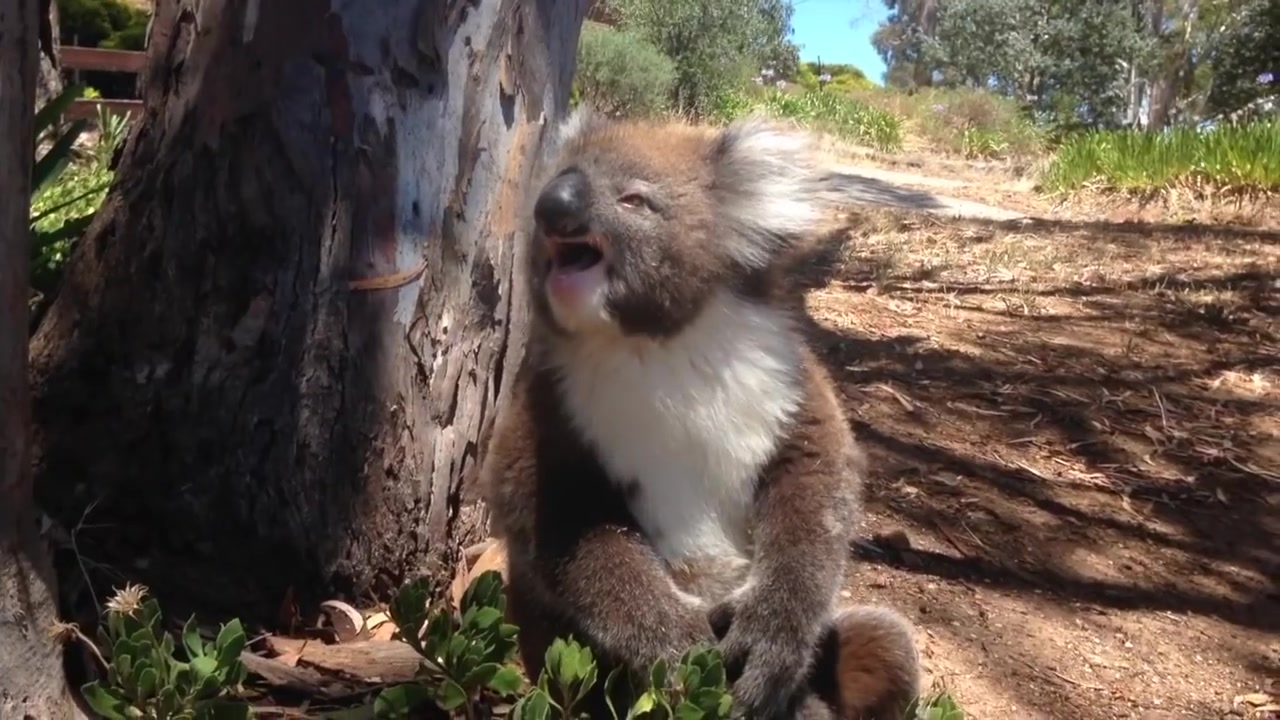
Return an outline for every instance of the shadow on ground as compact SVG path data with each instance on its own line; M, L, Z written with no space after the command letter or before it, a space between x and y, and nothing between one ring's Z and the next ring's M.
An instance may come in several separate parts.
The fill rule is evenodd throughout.
M1278 270L1202 268L1086 284L963 282L941 280L912 263L860 251L834 235L798 279L810 290L815 345L842 384L853 424L876 463L866 499L881 528L905 530L905 535L881 534L855 547L861 560L944 582L1023 595L1066 611L1144 612L1215 619L1243 633L1280 637L1280 387L1251 392L1238 383L1280 370ZM1098 242L1140 250L1150 235L1196 242L1208 234L1273 243L1275 234L1213 228L1041 223L1039 233L1091 233ZM1008 293L1043 299L1034 311L1018 311L991 299ZM1232 646L1236 639L1188 636L1184 643L1190 658L1206 643ZM1011 224L957 221L982 237ZM1246 643L1234 651L1258 668L1261 652Z

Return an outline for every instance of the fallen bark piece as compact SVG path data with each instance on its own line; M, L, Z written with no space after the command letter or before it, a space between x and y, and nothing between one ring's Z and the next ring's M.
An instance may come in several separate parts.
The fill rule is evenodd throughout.
M462 597L468 587L479 575L489 570L495 570L499 572L504 582L506 581L506 565L507 557L504 544L496 539L486 543L481 544L486 546L473 563L465 561L459 564L459 568L451 585L451 596L452 604L455 609L460 609Z
M265 640L271 651L282 657L287 657L301 669L313 668L325 674L332 673L370 683L412 681L423 659L406 643L375 640L359 640L348 643L329 645L295 638L271 637Z

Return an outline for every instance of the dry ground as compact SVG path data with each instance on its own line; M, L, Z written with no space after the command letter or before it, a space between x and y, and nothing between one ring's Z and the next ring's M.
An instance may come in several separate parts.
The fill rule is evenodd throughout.
M854 423L875 459L861 567L850 594L900 607L918 623L929 676L952 691L973 719L1223 718L1237 695L1280 689L1280 435L1280 234L1137 224L945 221L918 214L863 210L842 244L832 245L806 279L820 347L841 382Z

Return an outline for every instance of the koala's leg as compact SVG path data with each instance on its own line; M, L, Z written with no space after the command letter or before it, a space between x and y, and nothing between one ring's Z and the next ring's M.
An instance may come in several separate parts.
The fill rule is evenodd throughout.
M888 608L876 606L852 606L839 611L819 647L810 686L814 692L832 706L836 717L846 720L902 720L911 702L918 696L920 680L919 655L915 644L912 625L902 615Z

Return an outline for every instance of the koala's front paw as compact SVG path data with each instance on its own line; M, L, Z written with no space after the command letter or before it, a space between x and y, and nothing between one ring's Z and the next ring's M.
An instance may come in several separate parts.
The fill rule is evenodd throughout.
M732 685L735 716L761 720L783 720L794 715L797 702L802 698L800 691L807 679L812 653L807 639L787 630L785 623L778 622L777 613L747 599L725 601L711 610L709 619L716 636L720 638L719 647L724 659L726 674Z

